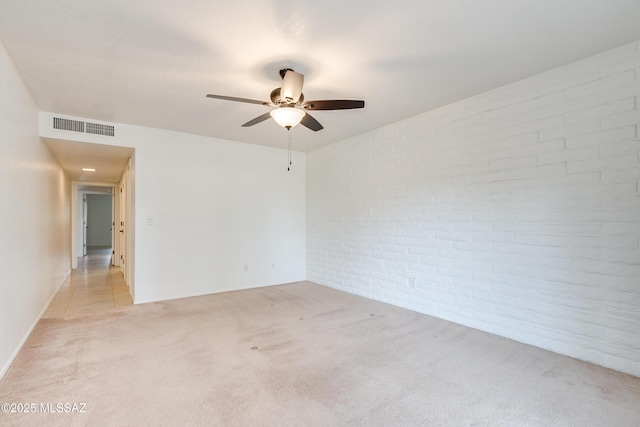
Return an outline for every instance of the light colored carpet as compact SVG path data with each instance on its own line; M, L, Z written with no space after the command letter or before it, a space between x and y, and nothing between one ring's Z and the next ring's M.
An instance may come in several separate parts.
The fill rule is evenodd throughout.
M37 403L38 414L0 413L0 425L38 426L45 425L137 425L328 426L343 425L388 426L392 425L457 426L640 426L640 379L430 317L307 282L128 307L119 312L72 319L42 319L0 385L0 402ZM85 413L40 413L40 403L86 403Z

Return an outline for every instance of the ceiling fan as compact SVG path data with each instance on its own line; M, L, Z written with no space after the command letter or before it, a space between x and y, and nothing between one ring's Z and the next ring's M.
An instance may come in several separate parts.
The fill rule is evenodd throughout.
M211 94L205 96L212 98L245 103L258 104L270 107L277 107L268 112L253 119L242 125L244 127L249 127L262 122L272 117L278 124L288 130L300 123L304 126L314 131L318 131L324 128L317 120L306 112L310 110L339 110L364 108L364 100L323 100L305 101L302 91L304 76L286 67L279 72L282 79L282 86L274 89L270 95L271 101L265 101Z

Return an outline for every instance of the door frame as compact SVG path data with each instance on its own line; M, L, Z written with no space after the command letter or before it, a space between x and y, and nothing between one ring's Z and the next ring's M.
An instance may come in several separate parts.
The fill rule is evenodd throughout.
M83 233L83 245L86 244L86 224L83 224L84 220L80 215L85 215L85 207L83 207L81 214L79 210L81 206L85 204L84 200L88 192L81 191L78 189L82 186L87 186L110 187L113 195L116 191L115 184L99 182L72 181L71 186L71 254L71 269L78 269L78 256L79 232ZM112 251L116 250L113 238L112 240ZM82 224L82 230L80 232L79 228L80 224ZM86 255L86 251L83 247L83 255ZM112 218L112 223L116 219Z
M128 275L127 245L128 229L128 220L126 212L127 200L127 177L125 172L115 190L117 194L117 198L119 199L119 210L116 224L117 224L118 235L119 253L117 256L118 260L117 261L125 278L125 282Z
M82 192L82 255L85 256L87 255L87 241L88 215L88 211L87 192Z

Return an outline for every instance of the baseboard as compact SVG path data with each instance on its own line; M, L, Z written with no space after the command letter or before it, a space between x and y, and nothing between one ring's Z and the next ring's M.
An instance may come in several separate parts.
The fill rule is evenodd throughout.
M54 297L55 297L62 286L70 276L72 270L69 270L63 279L52 294L37 317L36 318L19 344L0 371L0 382L6 373L9 369L21 350L36 326L43 316L48 308Z
M268 287L303 281L306 279L301 279L299 280L295 280L291 282L281 283L270 283L255 285L250 285L234 287L223 288L207 291L203 293L198 292L194 293L185 293L166 296L160 299L134 299L133 305L144 304L190 298L217 294L222 293L240 291Z

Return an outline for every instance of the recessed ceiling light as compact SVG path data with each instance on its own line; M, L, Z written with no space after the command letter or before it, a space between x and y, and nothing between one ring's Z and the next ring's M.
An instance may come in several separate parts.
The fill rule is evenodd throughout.
M97 170L94 168L82 168L82 171L89 172L94 172Z

